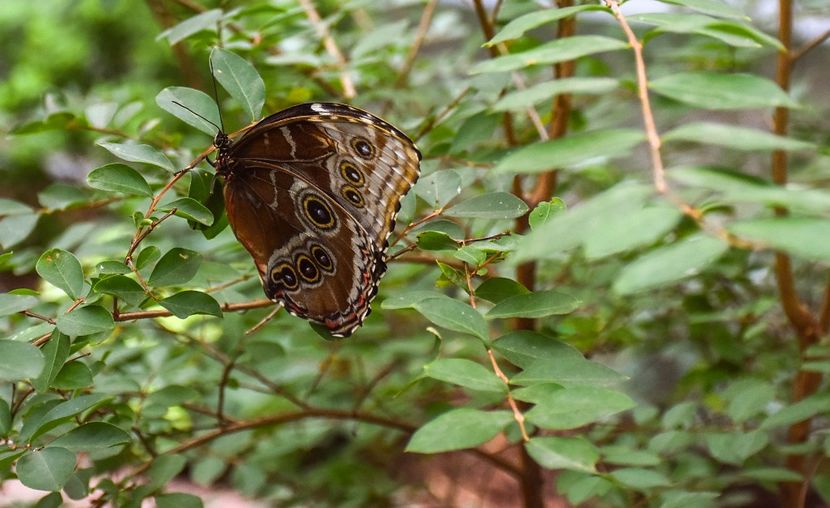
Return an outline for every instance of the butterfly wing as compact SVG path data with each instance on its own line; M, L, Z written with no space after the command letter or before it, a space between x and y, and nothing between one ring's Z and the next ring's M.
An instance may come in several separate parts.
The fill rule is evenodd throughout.
M225 198L229 221L237 237L253 257L269 298L282 302L290 312L326 326L333 335L347 336L362 324L386 267L384 261L386 243L402 198L418 177L420 155L412 142L393 126L363 111L340 104L317 103L297 106L268 117L251 129L220 156L218 172L226 177Z

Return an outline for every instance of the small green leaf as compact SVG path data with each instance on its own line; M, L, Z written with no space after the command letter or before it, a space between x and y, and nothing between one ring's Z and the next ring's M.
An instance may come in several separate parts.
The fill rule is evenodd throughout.
M476 297L495 303L499 303L507 298L518 295L528 294L531 292L522 285L512 279L500 277L495 277L486 280L479 285L475 291Z
M401 294L389 297L382 302L381 308L388 310L411 308L416 308L417 304L425 300L432 298L448 298L443 293L433 290L413 290L415 291L402 292Z
M0 340L0 380L5 381L14 381L37 378L43 370L45 363L45 359L43 354L37 347L25 342L19 342L7 340Z
M221 121L216 103L210 96L201 91L190 88L173 86L163 89L156 97L156 104L166 111L187 124L211 136L216 134Z
M698 233L670 245L656 249L642 256L624 268L614 282L612 288L618 295L625 295L665 286L680 280L696 275L723 255L728 249L728 245L723 240Z
M406 451L420 453L437 453L474 447L489 441L505 428L512 420L511 412L504 411L483 411L470 408L460 408L448 411L428 422L414 433L406 447Z
M749 20L750 18L744 13L732 6L727 4L720 0L659 0L665 3L684 6L696 11L714 16L739 19L744 19Z
M148 283L153 286L158 287L184 284L191 280L197 272L202 260L202 256L198 253L191 250L180 248L174 248L165 253L155 266L149 278Z
M575 166L594 159L619 157L628 155L634 147L644 140L644 132L634 129L609 129L573 134L561 138L530 144L509 154L500 161L494 169L495 173L514 173L529 174Z
M587 260L594 260L603 258L616 254L652 244L663 238L676 226L683 216L682 212L675 206L664 203L660 203L655 206L649 206L623 214L612 214L594 223L590 234L584 238L584 253Z
M811 143L777 135L757 129L707 122L693 122L678 127L662 135L664 141L688 141L705 144L722 146L735 149L754 152L764 150L770 151L777 150L793 151L814 149L815 145Z
M168 493L155 496L156 508L203 508L203 501L196 495L184 493Z
M790 469L771 467L756 467L752 468L743 468L740 472L740 476L761 482L777 483L784 482L795 482L799 483L804 481L804 477L800 474Z
M232 52L219 48L214 48L211 52L210 58L215 78L230 95L241 104L248 114L251 121L259 119L265 99L265 85L257 70L246 60Z
M36 263L36 271L43 279L62 290L72 299L76 299L81 295L84 285L84 280L83 271L80 263L76 257L71 253L61 249L55 248L44 252Z
M527 318L539 318L554 315L567 314L575 310L583 303L579 300L567 294L552 290L511 296L500 302L488 312L485 317L489 319L522 317Z
M82 361L73 361L65 364L58 373L52 384L53 387L64 390L74 390L88 387L93 384L93 376L91 370Z
M81 395L58 404L51 408L41 418L30 418L24 421L23 426L20 432L20 438L26 442L30 442L46 432L69 420L82 412L89 410L109 400L108 396L101 394L89 394L87 395Z
M49 446L59 446L74 452L82 451L87 452L109 448L130 443L131 439L129 434L115 425L103 422L90 422L74 429L53 441Z
M751 219L737 222L730 225L728 229L740 237L764 244L769 247L779 249L809 260L830 261L830 221L824 218L800 217L779 217L773 218Z
M184 197L168 203L160 207L160 210L165 211L176 209L175 215L191 220L203 225L208 226L212 225L214 220L213 213L203 205L194 199L188 197Z
M4 293L0 294L0 316L4 316L13 314L30 309L38 304L38 299L33 296Z
M476 196L449 208L444 214L453 217L473 218L496 219L512 219L524 215L529 210L525 202L512 194L505 192L493 192Z
M513 111L522 112L538 103L552 100L553 96L566 94L603 95L613 91L619 87L619 81L612 78L589 78L576 77L572 78L564 78L540 83L522 90L509 93L500 98L492 107L492 111Z
M222 9L211 9L194 16L186 18L185 20L171 27L159 34L158 38L166 37L170 46L174 45L188 37L204 30L216 31L218 22L222 19L223 13Z
M147 473L150 480L148 487L151 492L160 488L165 485L183 470L187 462L186 456L178 455L160 455L153 462Z
M785 407L765 419L760 425L760 429L765 430L786 426L809 419L818 414L825 414L830 413L830 395L824 393L820 393L808 397L800 401Z
M506 72L534 65L544 65L578 59L585 56L603 52L625 49L628 45L620 40L598 35L579 35L557 39L526 51L498 57L480 62L472 67L470 73Z
M7 437L12 427L12 421L11 410L8 402L4 399L0 398L0 437ZM2 456L0 456L0 461L2 461ZM0 467L4 467L1 464Z
M501 353L512 363L522 368L527 368L536 360L545 358L554 359L574 358L578 361L584 359L581 353L572 346L549 336L536 332L524 330L519 330L504 335L497 339L493 344L494 349Z
M483 316L469 305L460 301L445 297L427 299L416 303L415 308L428 319L437 325L454 331L471 334L483 340L488 340L488 328Z
M424 376L455 384L474 390L501 393L506 392L506 386L492 371L488 370L478 363L464 359L453 359L449 358L436 360L424 366Z
M433 231L424 231L417 234L417 242L419 249L431 251L446 250L454 250L458 248L458 243L443 232Z
M781 107L798 108L798 104L773 82L755 75L738 73L724 74L709 72L689 72L685 73L672 73L650 82L649 88L659 94L692 106L710 109L744 109Z
M99 305L89 305L89 306L78 308L57 318L56 324L59 331L71 337L110 332L114 327L114 321L111 313Z
M9 249L26 239L34 229L38 222L40 214L27 214L25 215L16 215L8 216L0 220L0 245L4 249Z
M127 265L122 262L109 260L110 261L104 261L97 264L96 268L100 274L104 275L115 274L123 274L130 273L130 269Z
M653 470L638 468L623 468L612 472L611 475L614 479L624 485L636 490L648 491L650 489L669 486L671 482L662 473Z
M141 250L139 254L136 259L136 265L137 269L141 270L149 266L157 261L161 256L159 248L153 245L151 245Z
M597 386L602 387L617 384L623 381L627 378L600 363L573 356L568 356L559 358L542 358L535 360L528 365L526 369L513 377L510 383L526 386L541 383L555 383L566 387L583 385L588 386Z
M220 318L223 316L221 308L216 300L206 293L198 291L186 290L175 294L160 301L159 304L171 312L179 318L183 319L191 315L199 314L212 315Z
M775 390L771 384L760 380L744 379L736 382L729 387L723 394L725 398L729 401L726 412L733 421L741 423L756 415L764 413L767 406L775 397Z
M118 163L112 163L92 170L87 176L87 181L90 187L101 190L148 197L152 196L152 190L142 175L132 168L126 165Z
M492 46L505 41L519 38L526 32L544 24L559 20L576 14L585 11L607 10L599 5L582 5L577 6L539 10L517 17L511 21L489 41L484 44L484 46Z
M70 340L68 336L56 330L55 330L47 343L41 349L45 362L44 368L36 379L32 380L33 387L40 393L46 392L52 384L63 367L70 353Z
M764 431L757 430L748 432L706 432L703 436L710 454L717 460L721 462L737 466L741 466L748 458L762 450L769 442L767 435Z
M595 467L596 463L599 458L599 453L596 447L586 439L579 437L535 437L525 444L526 450L534 460L544 467L550 469L565 469L590 473L596 472Z
M49 491L57 491L61 490L74 471L76 460L75 454L63 448L55 447L48 447L41 450L33 451L25 455L17 462L16 471L18 477L22 484L34 490Z
M575 386L565 387L542 383L519 389L514 391L514 398L535 404L526 414L528 421L542 428L554 430L564 430L577 428L604 420L610 416L635 407L634 401L626 395L618 391L594 386Z
M427 202L427 204L436 209L445 205L461 192L461 179L458 173L450 169L446 170L435 171L419 179L413 187L413 192Z
M114 143L101 141L97 144L104 148L117 157L123 160L148 164L156 166L171 172L175 171L173 164L169 159L155 148L146 144L122 143Z
M108 294L116 297L133 307L138 307L147 297L142 287L134 280L123 275L117 275L101 279L94 285L93 289L95 292Z
M57 210L64 210L74 206L82 204L87 201L88 195L79 187L61 183L54 183L38 193L38 203L45 209L54 211Z
M557 214L566 210L566 206L564 202L561 198L555 197L547 201L539 203L529 214L528 220L531 230L535 229L546 224Z
M215 457L205 457L198 460L193 466L190 476L195 483L204 487L210 487L220 477L227 467L226 463L222 459Z

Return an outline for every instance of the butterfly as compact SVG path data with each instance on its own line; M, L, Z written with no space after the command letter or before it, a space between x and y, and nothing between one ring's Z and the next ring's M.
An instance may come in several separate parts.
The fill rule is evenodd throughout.
M266 296L285 307L291 314L324 326L333 337L347 337L363 324L386 268L387 239L393 230L402 198L419 178L421 154L414 143L400 130L368 112L346 105L334 103L308 103L291 107L265 118L233 141L221 129L213 141L218 153L214 163L217 174L224 178L224 199L229 223L238 240L251 255L259 273Z

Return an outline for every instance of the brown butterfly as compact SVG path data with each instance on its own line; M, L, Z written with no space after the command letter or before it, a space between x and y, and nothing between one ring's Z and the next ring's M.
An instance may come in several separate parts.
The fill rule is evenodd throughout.
M237 238L252 256L268 298L283 305L292 314L323 325L332 336L345 337L353 333L370 312L370 303L377 291L379 280L386 271L385 254L401 200L418 178L421 155L412 141L398 129L370 113L347 105L332 103L308 103L289 108L265 118L233 142L221 130L213 141L219 153L215 164L217 173L224 178L224 198L229 222Z

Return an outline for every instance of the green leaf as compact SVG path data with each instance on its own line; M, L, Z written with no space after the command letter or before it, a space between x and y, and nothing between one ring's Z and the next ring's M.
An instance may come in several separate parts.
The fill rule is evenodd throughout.
M117 157L123 160L154 165L171 172L175 171L173 164L168 158L152 146L145 144L123 143L114 143L101 141L97 144L104 148Z
M820 393L808 397L800 401L785 407L776 413L766 418L760 425L760 430L767 430L780 427L787 426L809 419L818 414L825 414L830 413L830 395L824 393Z
M740 237L811 260L824 261L830 261L830 221L823 218L799 217L772 218L753 219L736 222L728 226L729 230Z
M48 447L41 450L29 452L17 461L16 472L18 477L22 484L34 490L49 491L60 491L75 470L75 454L63 448L55 447Z
M221 20L224 12L220 9L211 9L194 16L186 18L185 20L169 28L158 35L158 38L166 37L170 46L174 45L188 37L204 30L215 31L220 20Z
M101 422L92 422L81 425L53 441L49 446L59 446L74 452L89 452L127 444L131 442L130 435L126 432L118 427L109 423Z
M67 400L56 405L50 409L41 418L30 418L24 421L23 426L20 432L20 438L27 442L31 442L39 436L76 416L81 413L91 409L109 400L109 396L98 393L96 394L81 395L71 399Z
M148 404L156 404L168 407L195 400L200 396L199 392L195 389L191 387L176 385L169 385L161 389L153 392L148 396L146 400Z
M722 495L718 492L694 491L696 492L680 491L666 491L661 494L661 503L658 508L711 508L716 506L715 500Z
M491 192L493 193L482 194L464 201L448 209L443 215L454 217L496 219L511 219L519 217L527 213L528 208L525 202L512 194L505 192Z
M626 486L636 490L648 491L650 489L669 486L671 482L662 473L653 470L638 468L623 468L612 472L611 475L616 481Z
M152 196L152 190L142 175L129 166L118 163L112 163L92 170L87 176L87 183L92 187L101 190L148 197Z
M161 256L159 248L153 245L151 245L141 250L139 254L136 259L136 265L137 269L141 270L149 266L157 261Z
M12 427L12 419L11 410L8 402L4 399L0 398L0 437L7 437ZM0 461L2 461L2 456L0 456ZM0 465L0 469L4 466Z
M750 18L738 9L727 4L720 0L659 0L665 3L684 6L696 11L714 16L729 18L742 19L750 20Z
M203 501L196 495L184 493L168 493L155 496L156 508L203 508Z
M746 379L735 382L723 394L725 398L729 401L726 411L730 418L737 423L741 423L756 415L764 413L768 403L775 399L775 390L771 384L758 380Z
M206 487L211 486L222 474L225 470L227 466L223 460L216 457L206 456L194 464L190 475L191 479L197 484Z
M78 308L69 313L59 316L56 322L57 328L63 333L72 337L81 336L99 333L106 333L114 330L114 321L111 313L99 305L90 305L84 307Z
M531 144L513 151L501 160L494 169L494 173L514 173L529 174L571 167L593 160L605 158L613 158L628 155L632 149L645 139L643 132L636 129L609 129L573 134L560 138Z
M0 198L0 216L23 215L32 214L34 211L32 207L14 200L4 198Z
M764 45L783 50L783 45L776 39L741 21L723 20L714 19L710 16L672 12L673 13L649 13L633 16L632 19L657 26L659 32L684 33L703 35L717 39L729 45L737 47L759 48Z
M37 378L43 370L45 363L45 358L41 351L36 347L28 343L0 339L0 380L5 381L14 381Z
M156 458L147 472L149 478L148 489L152 492L164 486L181 472L187 463L186 457L179 455L161 455Z
M722 74L710 72L672 73L650 82L649 88L656 93L693 106L709 109L742 109L782 107L798 108L798 104L773 82L768 79L749 74L734 73L730 74Z
M655 453L648 451L636 449L626 445L610 445L602 448L603 462L617 465L640 466L658 466L661 462L661 457Z
M221 308L217 301L212 297L206 293L198 291L186 290L175 294L160 301L159 304L174 314L178 318L183 319L191 315L199 314L212 315L220 318L223 316Z
M577 437L533 437L529 442L525 443L525 447L530 456L538 463L547 469L565 469L590 473L596 472L595 465L600 456L597 448L585 438Z
M33 296L4 293L0 294L0 316L4 316L13 314L30 309L38 304L38 299Z
M56 248L47 251L41 255L36 264L36 271L43 279L62 290L72 299L77 299L82 293L84 286L84 280L83 271L80 263L76 257L70 252Z
M45 210L64 210L74 206L82 204L86 202L88 198L87 194L83 190L78 187L61 183L54 183L38 193L38 202Z
M195 276L202 261L202 256L198 253L191 250L180 248L174 248L165 253L155 266L149 278L148 283L153 286L158 287L176 285L180 285L188 282Z
M447 297L443 298L432 298L420 301L415 304L414 308L436 325L458 332L468 333L486 341L489 334L486 322L481 314L469 305L459 301Z
M661 239L676 226L683 216L682 212L675 206L664 203L660 203L654 206L649 206L623 214L613 214L591 224L591 233L584 238L584 253L587 260L596 260L652 244Z
M34 229L38 222L40 214L28 214L26 215L14 215L8 216L0 220L0 245L4 249L9 249L26 239Z
M388 310L411 308L415 308L418 303L431 298L448 298L444 294L434 290L416 290L412 291L404 292L400 294L386 298L381 304L381 308Z
M38 377L32 381L33 387L40 393L46 392L52 384L69 356L70 350L70 340L68 336L56 330L54 330L49 340L41 349L45 361L43 369Z
M257 70L246 60L232 52L219 48L214 48L211 52L210 59L215 77L222 86L234 99L240 103L248 114L251 121L259 119L265 99L265 85Z
M539 318L554 315L567 314L577 309L583 302L567 294L553 290L549 290L511 296L496 304L486 315L487 319L520 317L527 318Z
M507 298L512 296L531 293L530 291L522 285L512 279L501 277L495 277L486 280L479 285L475 291L476 297L495 303L498 303Z
M437 453L475 447L488 441L494 437L506 427L513 420L511 412L505 411L485 411L469 408L461 408L448 411L428 422L414 433L406 447L406 451L420 453Z
M433 231L424 231L417 234L417 244L419 249L431 251L446 250L454 250L458 248L458 243L443 232Z
M585 56L603 52L619 50L628 48L627 44L620 40L598 35L579 35L559 39L543 44L526 51L498 57L480 62L472 67L470 74L494 72L503 72L515 70L534 65L544 65L578 59Z
M529 213L528 220L531 230L538 228L546 224L557 214L566 210L566 206L564 202L561 198L555 197L540 203Z
M699 233L683 239L675 243L652 251L642 256L624 268L614 282L612 288L618 295L625 295L665 286L680 280L696 275L715 261L728 250L728 245L722 240Z
M723 146L734 149L754 152L764 150L768 151L779 150L795 151L812 149L816 147L811 143L772 134L768 132L756 129L708 122L694 122L683 125L668 132L663 135L663 141L690 141L705 144Z
M101 279L93 286L94 292L108 294L118 298L133 307L138 307L147 297L142 287L134 280L123 275L117 275Z
M210 96L201 91L186 87L171 86L164 89L156 96L156 104L166 111L187 124L211 136L216 134L221 121L216 103Z
M509 333L498 338L493 344L494 349L503 355L512 363L522 368L526 368L539 359L558 359L573 358L578 361L584 359L581 353L574 347L549 336L533 331L520 330Z
M122 262L118 261L107 260L109 261L104 261L97 264L96 268L99 273L103 275L114 274L123 274L130 273L130 268Z
M433 208L437 209L445 205L461 192L461 179L457 172L450 170L441 170L429 174L419 179L413 187L413 192L429 204Z
M614 414L633 408L635 404L633 400L619 391L593 386L580 386L562 387L550 384L536 384L528 387L516 390L512 393L516 399L536 404L526 414L528 421L542 428L556 430L564 430L577 428L603 420Z
M804 482L804 476L790 469L771 467L755 467L753 468L745 468L740 471L740 476L761 482L777 483L784 482Z
M703 435L705 442L710 454L717 460L724 463L740 466L750 457L761 451L768 444L769 440L767 434L763 431L758 430L747 432L708 432Z
M214 220L213 213L203 205L194 199L187 197L183 197L168 203L159 208L163 211L169 211L175 208L176 210L175 215L191 220L203 225L208 226L212 225Z
M74 390L88 387L93 384L93 375L90 369L82 361L73 361L63 365L52 384L53 387L64 390Z
M511 21L490 40L483 45L486 46L492 46L505 41L519 38L526 32L539 26L571 16L584 11L608 10L598 5L583 5L578 6L540 10L534 10L534 11L516 18Z
M583 385L590 386L607 386L617 384L623 381L627 378L599 363L575 356L567 356L559 358L539 358L530 363L525 370L514 376L510 379L511 384L516 384L526 386L541 383L555 383L566 387Z
M474 390L501 393L506 393L506 385L491 371L476 362L464 359L438 359L424 366L424 375L428 377L468 388Z
M521 112L543 101L550 101L554 96L563 94L602 95L613 91L619 87L619 81L612 78L592 78L575 77L571 78L565 78L539 83L525 89L506 94L497 101L492 107L492 111L512 111Z

